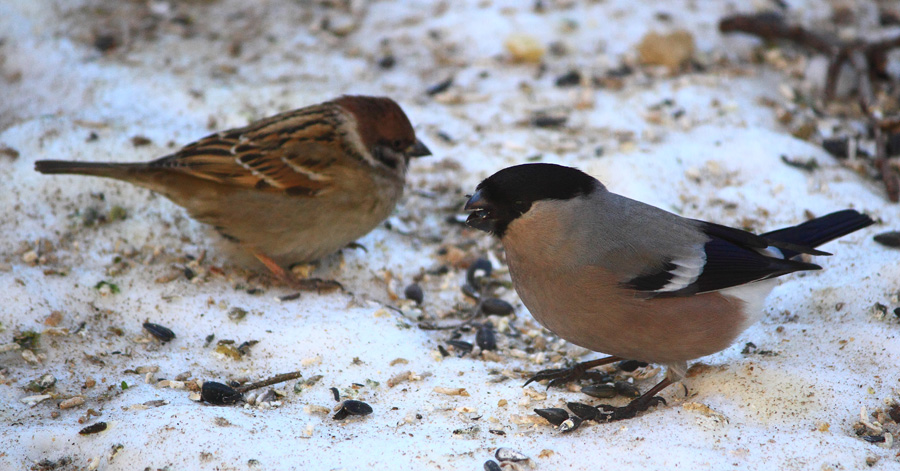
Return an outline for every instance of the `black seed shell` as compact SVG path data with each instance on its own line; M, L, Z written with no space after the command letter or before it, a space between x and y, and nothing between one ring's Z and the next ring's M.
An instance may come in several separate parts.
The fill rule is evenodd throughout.
M544 418L553 425L558 426L563 422L569 418L569 414L566 410L559 408L549 408L545 409L534 409L534 412L538 415Z
M153 336L159 340L164 343L168 342L174 339L176 336L172 330L163 326L154 323L147 322L143 323L143 328L149 332Z
M900 232L896 231L892 231L886 232L874 236L874 240L880 244L889 247L896 248L900 248Z
M488 460L483 464L484 471L501 471L501 469L500 465L496 462L492 460Z
M622 371L628 372L632 372L641 367L648 366L648 363L640 361L634 360L625 360L617 363L617 368Z
M610 384L602 384L598 385L593 385L585 386L581 388L581 392L592 397L599 398L610 398L614 397L618 394L614 385Z
M491 275L493 268L491 262L485 258L479 258L468 267L466 274L466 282L477 289L480 288L480 283L478 279L479 275L479 272L483 272L483 276L487 277Z
M215 405L230 405L239 402L244 396L239 392L225 384L211 381L205 381L201 389L201 399L205 402Z
M341 420L351 415L364 416L371 414L373 412L373 408L368 404L364 402L356 400L347 400L342 403L341 407L333 417L334 420Z
M486 298L481 305L481 310L486 314L504 316L512 314L514 311L514 307L509 303L501 299L491 297L493 298Z
M640 391L637 387L632 384L625 381L616 381L614 384L616 390L618 394L627 397L640 397Z
M561 424L557 429L562 433L566 433L571 432L579 428L582 423L582 420L576 416L572 416Z
M848 145L849 143L847 137L841 138L823 139L822 145L823 149L836 158L848 158Z
M413 300L417 305L421 305L424 300L424 293L422 288L418 283L414 283L407 286L404 290L404 295L406 299Z
M457 340L447 340L447 344L464 353L468 353L472 351L474 347L471 343L463 341Z
M82 435L88 435L97 433L107 430L108 426L106 422L98 422L91 425L85 427L81 429L78 433Z
M476 344L483 350L496 350L497 348L496 337L492 325L488 323L481 326L476 333Z

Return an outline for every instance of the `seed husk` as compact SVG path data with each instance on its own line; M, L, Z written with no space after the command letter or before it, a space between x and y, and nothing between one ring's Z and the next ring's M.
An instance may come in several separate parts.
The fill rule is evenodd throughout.
M170 329L161 325L153 323L147 322L143 322L143 328L154 337L161 341L162 343L166 343L172 340L176 337L175 333Z
M491 275L493 269L492 264L487 258L479 258L469 266L466 272L466 278L467 284L477 289L479 289L481 285L479 279L481 277L487 277ZM484 274L479 274L480 271Z
M496 350L497 348L496 338L492 324L486 323L479 328L476 334L476 344L484 351Z
M514 312L514 308L510 303L498 298L491 297L484 300L481 305L481 309L485 314L492 315L504 316L512 314Z
M483 464L484 471L501 471L501 469L500 465L496 462L492 460L488 460Z
M640 397L640 391L637 387L630 383L625 381L617 381L613 384L618 394L627 397Z
M421 305L424 300L424 293L422 288L418 283L414 283L407 286L404 290L404 294L405 298L414 301L417 305Z
M98 433L104 431L108 428L108 424L105 422L98 422L91 425L85 427L81 429L78 433L81 435L88 435Z
M244 397L241 393L226 384L210 381L205 381L201 389L201 400L214 405L230 405L238 402Z
M561 424L559 425L558 430L562 433L567 433L575 430L582 424L582 420L576 416L573 416L566 420Z
M620 362L616 365L617 369L626 372L632 372L639 368L643 367L648 366L648 363L640 361L634 360L625 360Z
M591 385L585 386L581 388L581 392L592 397L605 399L614 397L618 394L614 385L612 384L601 384L599 385Z
M465 354L471 352L474 348L473 344L464 341L456 340L447 340L447 344L451 346L455 349Z
M559 408L548 408L544 409L534 409L534 412L538 415L544 418L554 426L558 426L562 423L569 418L569 414L566 410Z
M900 248L900 231L892 231L879 234L873 237L874 240L880 244L889 247L896 248Z
M349 416L365 416L370 414L373 412L373 408L368 404L364 402L356 400L347 400L342 403L340 408L337 413L333 417L334 420L341 420Z

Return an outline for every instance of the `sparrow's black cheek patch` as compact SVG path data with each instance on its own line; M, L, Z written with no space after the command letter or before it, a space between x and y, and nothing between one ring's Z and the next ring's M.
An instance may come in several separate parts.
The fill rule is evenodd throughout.
M396 169L398 165L398 154L392 152L385 148L379 146L374 148L373 154L375 158L381 162L386 166L392 169Z

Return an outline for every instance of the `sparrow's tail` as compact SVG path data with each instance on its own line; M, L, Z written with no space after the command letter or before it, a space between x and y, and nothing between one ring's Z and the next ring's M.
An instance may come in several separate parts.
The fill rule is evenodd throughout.
M870 217L855 210L848 209L828 214L808 221L798 225L766 233L760 236L772 242L772 246L779 247L786 258L791 258L802 253L817 253L808 250L866 227L874 223Z
M52 160L41 160L35 162L35 170L41 173L48 174L75 174L105 177L129 181L132 180L131 176L138 170L146 167L146 164L140 163L113 163L91 162L83 162Z

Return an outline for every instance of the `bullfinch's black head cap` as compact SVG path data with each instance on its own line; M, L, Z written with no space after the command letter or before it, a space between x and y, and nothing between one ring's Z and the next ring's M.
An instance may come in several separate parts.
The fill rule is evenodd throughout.
M465 209L472 212L465 223L472 227L502 237L511 222L529 210L534 202L544 200L566 200L591 193L599 182L589 175L577 169L554 164L539 163L518 165L501 170L481 182L466 204Z

